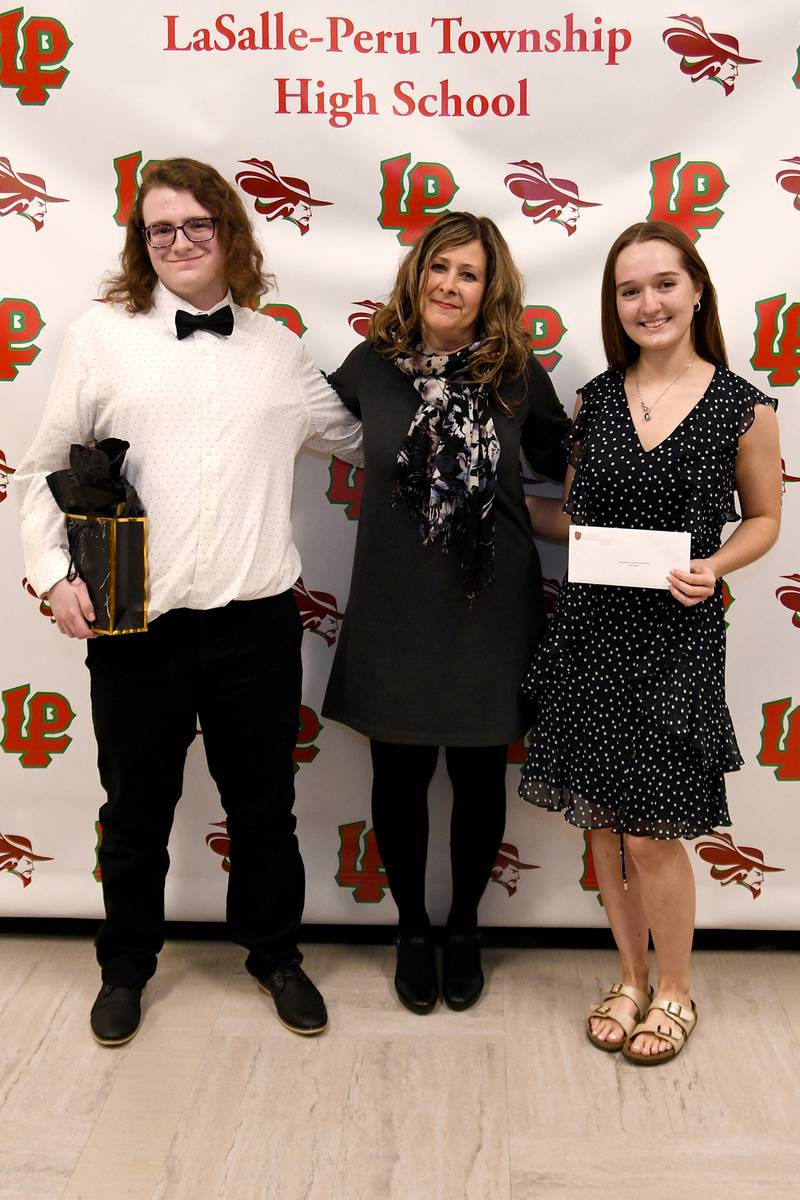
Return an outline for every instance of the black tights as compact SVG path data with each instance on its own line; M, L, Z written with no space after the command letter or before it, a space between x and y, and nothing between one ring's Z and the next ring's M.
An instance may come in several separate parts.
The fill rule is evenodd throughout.
M425 935L431 927L425 904L425 879L429 832L427 791L437 763L439 747L370 741L373 768L372 819L378 845L385 866L392 895L399 912L399 931L405 937ZM476 929L478 904L488 881L504 833L506 810L505 780L507 745L468 748L445 747L446 767L454 790L450 835L452 882L452 903L447 925L452 932L468 932Z

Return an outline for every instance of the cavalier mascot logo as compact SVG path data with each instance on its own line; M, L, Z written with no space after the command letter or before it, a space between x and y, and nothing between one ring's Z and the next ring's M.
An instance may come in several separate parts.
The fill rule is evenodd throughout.
M490 875L490 881L497 883L505 889L509 897L515 894L519 885L521 870L530 870L539 869L538 865L525 863L521 861L517 847L513 843L502 842Z
M568 178L548 177L541 163L521 160L508 164L521 170L505 176L504 184L514 196L523 200L522 209L523 215L532 219L535 225L549 219L565 227L568 236L572 236L576 231L581 208L601 206L597 203L580 199L578 185Z
M381 303L366 299L359 301L352 301L358 308L348 316L348 322L352 330L359 336L365 339L368 335L369 325L372 315L382 307Z
M221 867L225 873L230 873L230 838L227 832L227 820L210 823L215 831L206 835L205 841L207 846L222 858Z
M307 589L301 576L292 588L298 606L304 629L321 637L330 648L335 644L344 614L339 611L336 596L323 591L312 591Z
M780 171L776 176L776 181L782 189L794 197L793 206L800 211L800 156L781 160L792 165Z
M20 835L0 833L0 872L5 871L20 879L24 889L30 885L35 862L52 861L52 856L45 856L34 853L30 840Z
M673 16L671 20L682 22L665 30L662 39L669 49L681 57L680 70L694 83L707 79L722 86L726 96L730 95L737 83L739 66L759 63L761 60L745 57L740 54L738 39L733 35L707 31L701 18L682 14Z
M269 222L281 219L287 220L298 227L301 237L308 233L314 207L329 206L333 202L312 198L308 181L300 178L279 175L270 161L251 158L240 162L249 169L236 174L236 183L249 195L255 197L255 210Z
M0 504L7 499L9 477L15 474L15 469L10 466L7 461L4 452L0 449Z
M781 462L782 486L783 495L786 491L786 484L789 483L800 482L800 477L788 473L785 460L782 457Z
M724 887L732 883L736 883L747 889L754 900L760 896L764 882L765 873L781 872L785 869L765 865L763 852L756 848L736 845L731 835L726 832L713 831L707 838L699 839L695 845L695 851L704 862L711 864L710 876Z
M793 582L788 585L781 586L776 590L775 595L779 602L792 613L792 623L796 628L800 628L800 585L800 573L780 577Z
M40 176L28 173L19 173L14 170L8 158L0 156L0 217L16 214L29 220L37 233L42 229L47 211L47 204L69 202L65 199L49 194L44 179Z

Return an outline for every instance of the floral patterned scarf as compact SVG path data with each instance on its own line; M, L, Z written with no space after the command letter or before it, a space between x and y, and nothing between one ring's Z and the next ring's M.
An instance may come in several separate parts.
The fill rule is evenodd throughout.
M469 359L481 343L476 342L451 354L426 353L421 345L394 360L398 369L408 376L422 399L398 456L393 499L407 504L418 520L423 545L439 543L444 552L454 545L460 553L466 602L473 604L483 588L492 582L495 543L493 505L500 448L490 410L488 388L470 379L466 370Z

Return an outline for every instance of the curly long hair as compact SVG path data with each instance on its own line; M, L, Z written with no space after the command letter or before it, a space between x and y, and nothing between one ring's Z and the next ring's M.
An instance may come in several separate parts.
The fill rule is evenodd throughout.
M142 205L150 190L160 186L189 191L202 206L219 219L216 232L225 253L227 282L235 303L245 307L256 307L261 296L273 286L274 278L263 270L263 258L243 203L234 188L210 165L188 158L172 158L152 163L147 169L126 225L125 243L120 256L120 270L104 282L103 295L107 301L123 305L130 313L146 313L152 308L157 275L151 263L143 230Z
M631 244L656 240L661 240L675 247L680 253L682 264L695 285L702 293L700 310L695 313L692 324L693 345L698 355L716 365L728 367L728 360L719 318L717 295L706 265L688 236L672 223L661 221L645 221L630 226L619 235L609 251L603 274L601 298L601 320L604 348L610 368L624 369L639 358L640 349L624 331L617 310L616 283L616 265L619 254Z
M489 386L497 399L499 382L520 377L527 367L531 344L519 324L523 303L523 280L504 237L491 219L466 212L445 213L429 227L401 263L388 302L372 315L368 333L380 353L389 358L413 351L421 337L420 302L432 259L446 250L477 240L483 245L487 260L486 283L479 319L481 346L470 358L469 373L475 381Z

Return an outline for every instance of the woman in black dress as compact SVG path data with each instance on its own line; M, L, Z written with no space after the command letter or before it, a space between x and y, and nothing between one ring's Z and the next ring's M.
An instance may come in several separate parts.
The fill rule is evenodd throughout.
M725 641L721 577L763 555L778 537L781 481L775 403L728 369L714 286L692 242L670 223L650 222L631 226L614 243L607 259L602 288L602 329L609 369L579 391L565 491L567 513L577 525L690 531L690 571L672 570L665 590L565 582L552 626L535 659L525 687L539 711L520 785L522 798L565 815L574 825L590 830L600 891L621 958L621 979L588 1017L587 1033L594 1046L648 1065L677 1055L697 1020L688 977L696 900L692 868L681 841L729 824L723 773L742 764L724 696ZM653 938L658 971L655 992L648 986L648 934ZM734 533L721 545L722 525L739 518L732 502L737 491L743 518Z
M452 903L445 933L443 995L450 1008L465 1009L476 1001L483 987L476 913L504 833L506 746L525 730L518 687L544 626L541 572L521 485L520 447L537 473L561 481L567 465L563 442L570 425L518 322L522 308L522 282L503 237L491 220L452 212L430 226L404 260L386 306L373 315L369 335L329 379L347 406L363 420L365 476L349 601L322 713L369 736L373 767L372 814L375 833L399 916L396 989L401 1002L414 1013L430 1012L438 998L434 945L425 900L428 823L427 792L442 745L454 795L451 825ZM559 501L537 500L532 519L542 537L560 521Z

